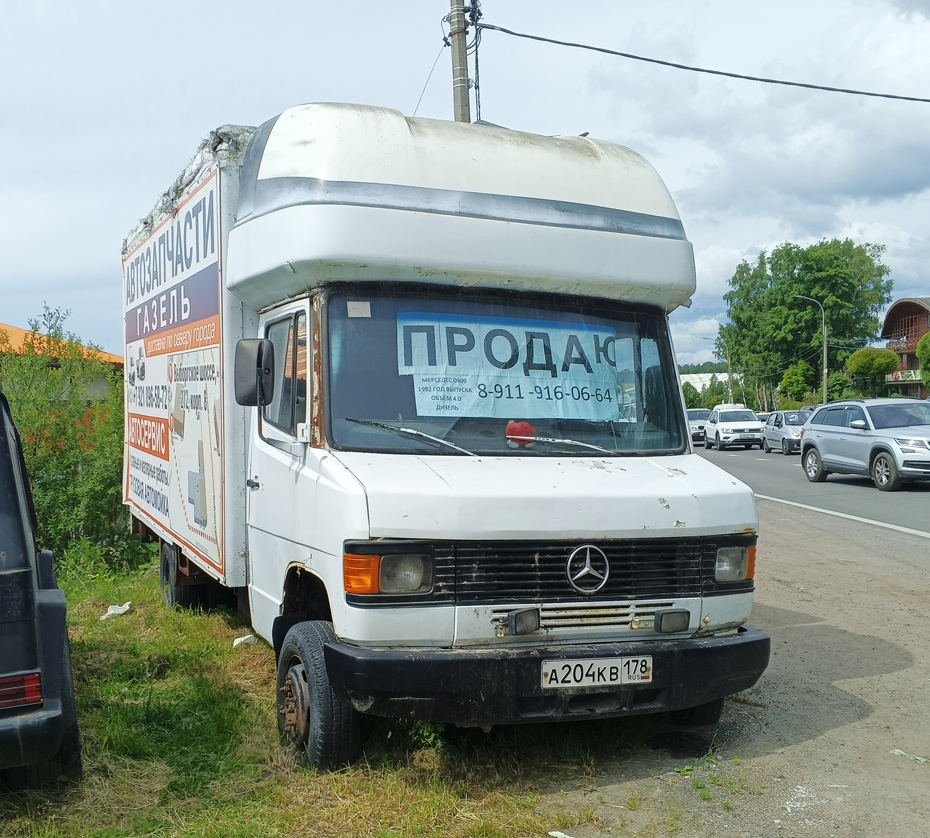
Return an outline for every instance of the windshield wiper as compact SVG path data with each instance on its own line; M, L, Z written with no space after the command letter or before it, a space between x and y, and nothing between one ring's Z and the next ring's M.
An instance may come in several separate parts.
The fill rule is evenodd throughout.
M359 419L351 417L346 417L346 421L384 429L402 434L425 439L453 449L463 454L470 456L477 456L476 454L446 440L415 429L369 420Z
M567 439L551 438L535 436L525 436L509 435L505 438L509 440L526 440L530 442L539 442L581 447L597 451L612 456L620 456L620 452L607 449L591 444L586 443L571 439Z

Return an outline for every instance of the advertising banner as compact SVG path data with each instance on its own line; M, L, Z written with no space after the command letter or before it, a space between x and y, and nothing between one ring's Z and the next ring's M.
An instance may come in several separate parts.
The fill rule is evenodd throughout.
M175 533L186 548L222 573L222 452L220 244L217 175L215 171L177 207L176 213L157 225L146 239L125 256L123 263L125 338L126 433L125 501L163 528Z
M623 391L618 369L632 369L632 340L616 338L613 329L582 324L506 318L475 318L411 312L400 315L397 320L398 374L413 376L417 415L516 418L554 418L608 421L620 417Z

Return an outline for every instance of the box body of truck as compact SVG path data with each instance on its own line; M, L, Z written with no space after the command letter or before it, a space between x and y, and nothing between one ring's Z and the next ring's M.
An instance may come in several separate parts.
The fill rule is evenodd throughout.
M356 754L358 713L480 725L703 708L704 721L718 717L723 697L755 684L768 662L768 637L746 627L752 603L757 520L752 492L692 452L666 314L689 299L695 285L693 253L668 192L648 162L626 148L581 137L540 137L489 126L407 119L395 111L346 104L294 107L254 130L228 126L213 133L173 188L124 243L127 395L126 499L139 526L162 542L163 585L173 594L218 585L239 592L257 632L274 645L278 658L279 728L313 765L342 765Z

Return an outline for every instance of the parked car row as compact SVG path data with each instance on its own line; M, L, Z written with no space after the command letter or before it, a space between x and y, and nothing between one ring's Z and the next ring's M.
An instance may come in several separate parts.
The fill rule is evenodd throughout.
M810 482L822 482L831 474L841 474L869 476L880 491L894 491L911 482L930 479L930 400L899 398L847 400L804 408L797 411L775 411L767 415L763 425L756 414L742 405L722 404L710 411L688 410L692 441L703 441L705 448L751 447L757 445L767 453L779 451L786 456L800 451L804 473Z

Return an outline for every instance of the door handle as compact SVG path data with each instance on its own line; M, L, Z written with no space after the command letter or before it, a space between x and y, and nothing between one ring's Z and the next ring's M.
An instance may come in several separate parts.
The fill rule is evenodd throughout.
M254 490L260 488L260 484L258 480L248 479L247 478L246 485L249 489Z

